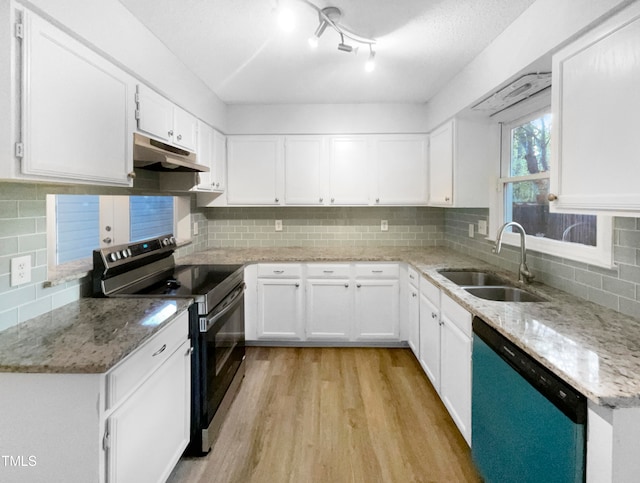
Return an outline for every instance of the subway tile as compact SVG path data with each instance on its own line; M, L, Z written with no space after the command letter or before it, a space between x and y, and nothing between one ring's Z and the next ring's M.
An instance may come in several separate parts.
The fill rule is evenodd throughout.
M636 218L622 217L615 217L613 225L614 225L614 229L631 230L637 230L636 222Z
M600 290L593 288L589 288L589 300L605 307L615 310L619 310L619 297L613 294Z
M18 244L18 239L17 235L12 237L0 238L0 257L8 255L15 255L19 253Z
M602 289L607 292L623 297L628 298L634 298L635 296L636 285L630 282L624 281L617 278L609 277L602 277Z
M81 286L72 286L68 287L61 291L51 295L52 310L54 309L75 301L79 299L81 295Z
M637 254L638 250L631 247L613 246L614 258L614 262L619 263L634 265L637 263Z
M19 215L21 218L30 217L46 217L46 201L42 200L24 200L18 202Z
M0 200L35 200L37 195L36 184L4 182L0 182Z
M32 234L36 232L36 226L35 219L31 218L26 218L22 219L18 218L19 219L0 219L0 238L5 237L24 235L28 234Z
M591 287L598 288L602 288L602 276L591 272L579 269L575 269L575 280L579 283L587 285Z
M640 266L635 266L623 264L619 264L619 277L621 280L625 280L636 283L636 284L640 284Z
M0 332L4 330L14 326L18 324L18 308L12 308L12 309L0 312Z
M618 245L623 246L634 248L640 248L640 231L636 231L620 230L618 237Z
M13 219L18 218L18 202L13 200L9 200L7 201L0 201L0 219Z
M635 318L640 319L640 302L623 298L619 298L619 311L624 314Z
M52 310L52 300L50 296L48 296L43 298L35 300L24 305L18 306L19 314L19 321L22 322L26 321L32 318Z
M35 301L36 287L34 283L20 287L12 287L12 289L6 292L0 294L0 311L19 306Z
M19 237L19 252L28 252L35 251L39 249L46 249L47 245L47 239L46 234L37 234L33 235L24 235Z

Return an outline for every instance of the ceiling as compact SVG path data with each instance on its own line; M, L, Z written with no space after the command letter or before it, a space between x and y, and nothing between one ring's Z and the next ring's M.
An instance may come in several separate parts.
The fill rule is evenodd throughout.
M363 71L369 52L366 45L356 54L336 50L341 37L333 30L327 27L315 51L306 42L318 25L318 13L302 0L280 0L280 5L291 8L296 22L294 30L288 34L279 28L275 8L278 0L119 0L227 104L426 102L524 11L535 0L405 0L392 2L388 0L311 0L318 7L336 6L342 11L340 24L358 35L376 39L376 70L369 73Z

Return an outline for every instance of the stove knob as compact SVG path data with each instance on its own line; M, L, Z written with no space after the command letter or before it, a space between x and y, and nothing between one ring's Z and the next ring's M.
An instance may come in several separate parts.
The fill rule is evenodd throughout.
M162 245L165 246L169 245L169 240L168 238L164 238L162 241Z
M129 256L127 252L127 250L122 250L121 253L122 258L124 259L128 257Z
M127 254L129 257L133 255L132 254L131 249L127 248L129 249L126 249Z
M114 252L109 255L109 259L114 262L117 260L117 256L115 252Z
M121 259L121 253L119 252L114 252L118 261L119 260Z
M176 240L175 237L171 236L170 238L170 242L173 246L174 245L176 244Z

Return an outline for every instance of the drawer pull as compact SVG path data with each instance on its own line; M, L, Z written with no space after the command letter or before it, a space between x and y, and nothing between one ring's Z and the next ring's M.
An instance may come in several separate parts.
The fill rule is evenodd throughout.
M328 273L326 274L334 273L334 270L323 270L323 273Z
M281 274L284 273L284 270L274 270L273 273L277 274Z
M154 353L153 352L152 357L154 357L160 354L166 349L167 345L166 344L162 344L164 345Z
M372 273L383 273L383 270L372 270Z
M435 318L433 319L437 318L437 314L436 312L432 312L431 314L432 318Z

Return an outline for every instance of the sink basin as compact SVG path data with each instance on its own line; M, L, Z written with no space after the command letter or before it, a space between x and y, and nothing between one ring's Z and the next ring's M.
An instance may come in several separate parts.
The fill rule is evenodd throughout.
M438 273L449 280L461 286L507 286L512 285L508 281L491 273L479 271L463 270L443 270Z
M544 299L532 293L522 289L514 287L496 286L478 286L476 287L466 287L465 290L469 293L477 297L488 300L510 302L544 302Z

